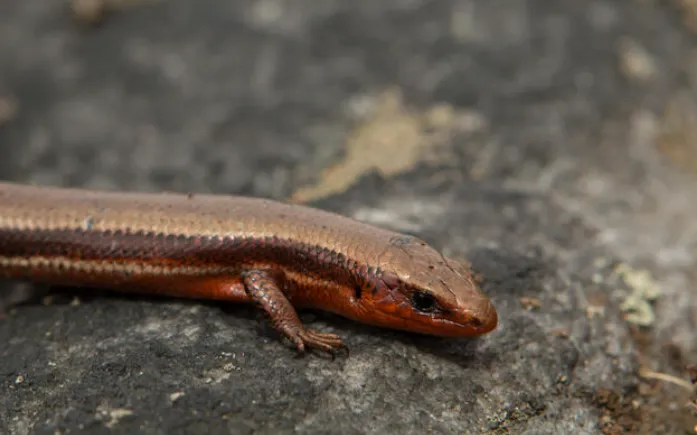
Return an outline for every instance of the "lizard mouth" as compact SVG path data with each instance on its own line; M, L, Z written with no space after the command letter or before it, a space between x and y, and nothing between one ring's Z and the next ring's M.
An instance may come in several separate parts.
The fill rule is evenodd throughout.
M352 313L356 320L382 327L435 336L446 337L472 337L489 333L498 326L498 315L491 301L486 298L478 298L470 303L465 307L445 307L429 312L418 311L407 301L398 301L386 298L372 303Z
M409 312L395 313L385 317L384 321L377 321L381 326L434 336L447 337L472 337L486 334L494 330L498 324L498 315L492 304L488 301L488 306L484 306L482 310L477 311L469 310L443 312L435 314Z
M498 316L496 311L489 302L490 307L481 312L465 311L458 312L452 311L443 316L433 317L431 315L419 322L425 333L446 337L468 337L482 335L486 334L494 330L498 325ZM411 321L415 320L412 316Z

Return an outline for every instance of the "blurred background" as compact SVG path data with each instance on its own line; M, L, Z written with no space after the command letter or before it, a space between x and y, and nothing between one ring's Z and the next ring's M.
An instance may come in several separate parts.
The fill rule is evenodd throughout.
M260 196L311 205L424 238L447 254L472 261L499 312L500 328L479 340L441 340L366 327L323 313L302 313L304 321L342 336L352 351L348 359L296 358L249 308L65 291L9 309L0 317L0 433L536 433L697 433L697 405L688 367L697 363L697 3L693 0L555 0L354 0L25 0L0 3L0 180L28 183L119 190L203 192ZM0 291L10 300L18 285L1 282Z

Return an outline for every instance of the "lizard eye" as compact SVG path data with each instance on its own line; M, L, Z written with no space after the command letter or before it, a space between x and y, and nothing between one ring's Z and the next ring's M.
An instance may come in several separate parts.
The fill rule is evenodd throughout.
M424 312L430 312L434 310L436 306L436 302L435 297L431 294L427 292L421 291L415 291L411 297L412 305L418 310Z

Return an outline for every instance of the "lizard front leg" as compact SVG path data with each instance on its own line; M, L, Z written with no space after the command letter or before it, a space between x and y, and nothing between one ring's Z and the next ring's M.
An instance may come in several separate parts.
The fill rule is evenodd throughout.
M305 327L300 320L295 309L282 290L284 277L280 274L264 270L252 270L246 272L242 275L246 293L252 301L266 313L273 327L289 339L296 347L299 352L304 353L307 347L315 348L329 352L333 354L337 349L345 347L340 337L334 334L327 334L319 333Z

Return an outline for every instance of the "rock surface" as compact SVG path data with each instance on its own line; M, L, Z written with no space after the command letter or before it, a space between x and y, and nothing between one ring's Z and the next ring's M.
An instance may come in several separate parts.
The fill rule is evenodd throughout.
M476 340L440 340L367 327L322 313L303 313L303 319L320 329L340 333L352 350L349 358L296 357L250 308L59 289L51 297L13 307L0 321L0 433L425 433L685 433L697 425L687 401L694 399L685 365L697 362L695 270L697 246L697 43L697 21L687 0L671 7L659 2L502 0L485 2L440 0L280 1L78 1L28 0L0 4L0 176L3 180L109 189L234 193L296 200L425 238L448 254L470 259L499 310L500 326L494 333ZM6 302L28 287L3 281L0 290Z

